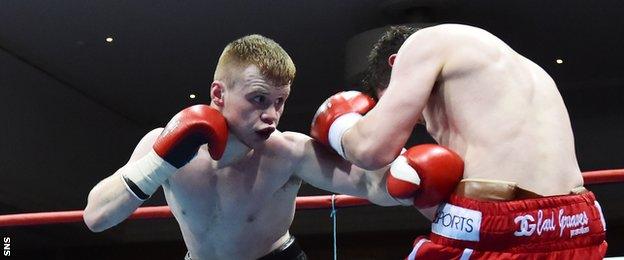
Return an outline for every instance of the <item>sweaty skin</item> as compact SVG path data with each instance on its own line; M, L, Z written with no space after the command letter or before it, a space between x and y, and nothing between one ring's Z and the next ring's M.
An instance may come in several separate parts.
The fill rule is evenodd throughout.
M411 134L416 123L422 118L426 123L427 130L438 143L458 153L465 161L464 178L476 178L516 182L519 187L543 195L569 194L570 190L584 184L576 158L572 130L567 110L553 80L542 68L513 50L501 40L484 30L464 25L446 24L423 29L410 36L398 51L388 88L378 93L381 97L377 105L343 136L342 142L348 158L364 168L374 169L386 164L395 158ZM379 127L379 121L385 125L390 127Z
M291 86L276 86L262 77L256 67L251 65L242 72L242 78L234 87L226 88L219 86L220 82L213 83L212 91L213 99L211 105L220 110L228 122L230 133L223 157L218 162L211 158L206 145L201 147L196 157L180 169L162 185L166 199L180 227L186 245L193 259L257 259L282 245L290 236L288 230L294 217L296 196L302 181L325 190L362 197L381 205L398 205L397 201L388 196L385 186L385 170L375 171L366 171L352 165L306 135L292 132L275 131ZM88 204L85 210L85 221L92 231L101 231L120 223L142 203L125 188L118 171L95 186L89 195ZM163 128L157 128L146 134L136 147L128 163L137 160L148 153Z

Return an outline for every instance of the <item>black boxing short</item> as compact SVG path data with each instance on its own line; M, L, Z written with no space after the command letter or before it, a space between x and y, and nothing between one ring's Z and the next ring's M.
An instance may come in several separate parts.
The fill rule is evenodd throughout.
M307 256L296 241L293 235L283 244L278 248L258 259L259 260L307 260ZM186 256L185 256L184 260L192 260L190 252L187 252Z

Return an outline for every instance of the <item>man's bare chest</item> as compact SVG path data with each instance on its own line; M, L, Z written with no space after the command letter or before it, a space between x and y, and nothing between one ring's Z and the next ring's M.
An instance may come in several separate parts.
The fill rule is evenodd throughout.
M252 221L269 209L266 205L282 204L286 205L294 199L298 190L300 181L292 176L285 168L261 163L247 163L219 169L211 168L209 161L194 161L172 177L164 188L167 201L177 218L184 218L190 221L202 223L208 222L215 226L220 223L224 225Z

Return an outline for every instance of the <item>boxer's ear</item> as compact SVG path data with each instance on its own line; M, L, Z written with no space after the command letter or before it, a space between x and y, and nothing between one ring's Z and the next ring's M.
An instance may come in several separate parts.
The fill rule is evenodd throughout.
M225 87L223 82L219 81L214 81L211 85L210 94L212 102L219 107L223 107L224 101L224 91Z
M393 67L397 54L393 54L389 56L388 59L388 63L390 67Z

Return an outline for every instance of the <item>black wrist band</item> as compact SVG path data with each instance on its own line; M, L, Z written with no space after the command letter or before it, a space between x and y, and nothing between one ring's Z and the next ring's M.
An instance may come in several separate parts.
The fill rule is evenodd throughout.
M147 200L150 196L150 195L145 194L135 183L124 175L122 175L123 177L123 179L130 189L139 199L143 200Z

